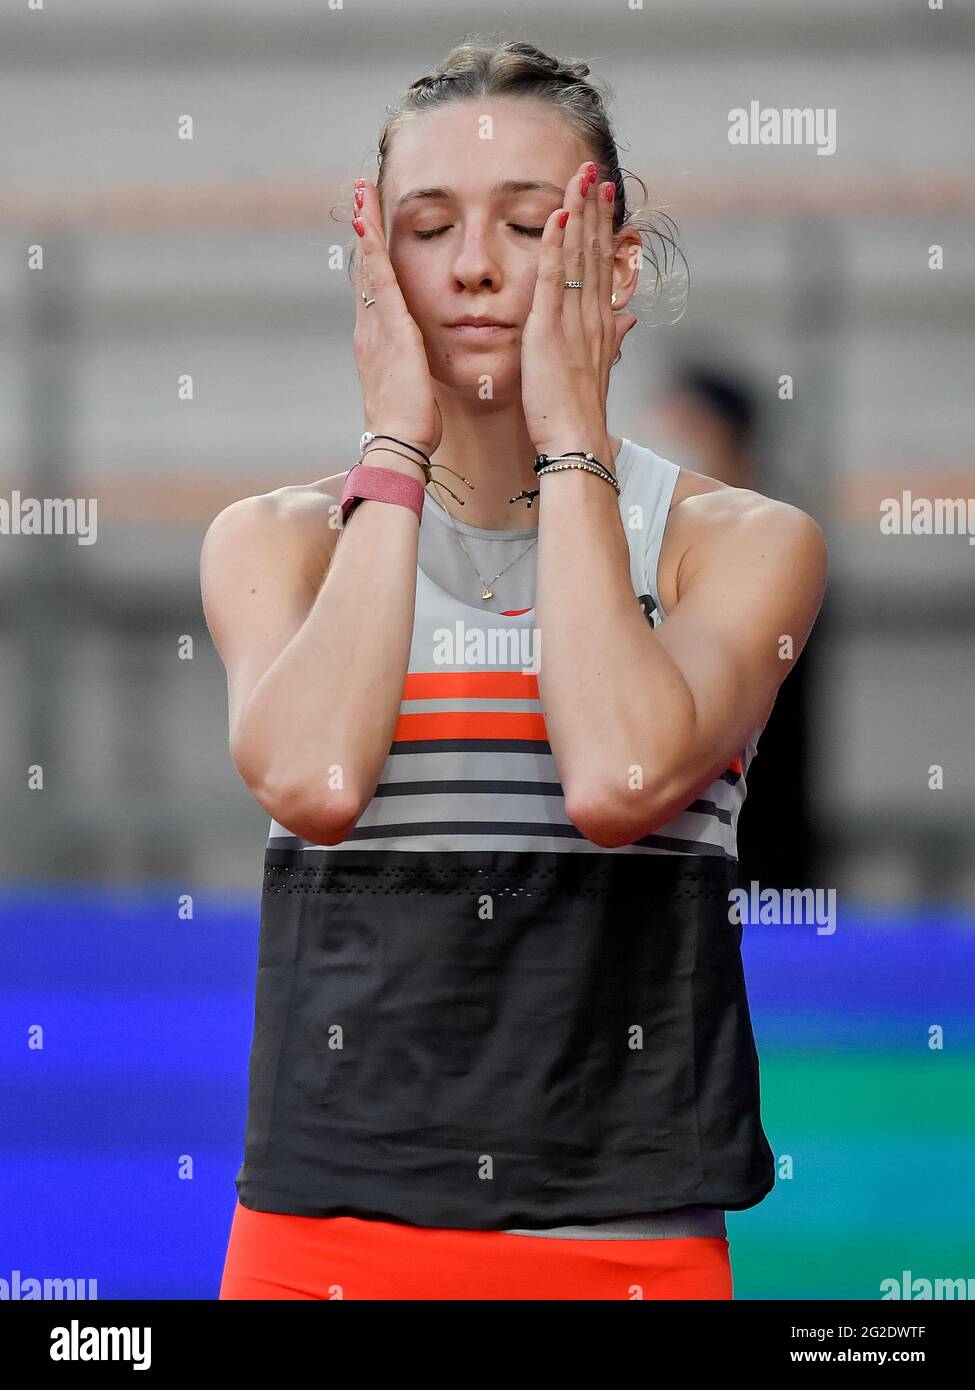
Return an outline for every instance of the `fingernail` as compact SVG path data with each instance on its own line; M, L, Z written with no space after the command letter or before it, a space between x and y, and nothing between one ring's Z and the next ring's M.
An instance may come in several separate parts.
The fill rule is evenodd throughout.
M357 218L352 220L352 225L357 234L360 238L364 236L364 224Z
M355 192L355 198L356 206L360 209L363 205L363 198L364 196L361 188L357 188Z
M568 210L562 210L559 215L558 221L560 229L564 229L567 223L570 213Z
M607 202L611 202L614 201L616 191L614 183L610 182L605 185L604 191L604 195Z
M589 184L588 180L584 175L580 180L580 190L583 197L587 195Z
M363 187L366 181L359 179L355 181L354 187L358 189Z
M592 162L588 165L587 176L590 182L595 182L597 178L598 172L596 164Z

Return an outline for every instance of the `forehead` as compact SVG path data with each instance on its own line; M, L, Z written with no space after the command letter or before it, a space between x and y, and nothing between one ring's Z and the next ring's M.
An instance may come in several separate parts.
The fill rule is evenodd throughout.
M528 179L551 182L563 190L577 165L591 153L562 115L548 104L532 99L489 97L447 103L410 120L395 132L384 182L384 204L390 209L403 193L419 186L447 186L460 196L472 195L503 179Z

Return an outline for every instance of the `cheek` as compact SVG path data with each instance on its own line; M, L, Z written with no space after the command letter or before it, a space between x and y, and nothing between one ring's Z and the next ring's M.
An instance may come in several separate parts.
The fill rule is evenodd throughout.
M538 255L527 259L519 266L514 279L518 298L523 310L522 319L526 318L531 308L537 279L539 260Z
M399 287L412 316L420 322L421 316L428 314L435 303L436 293L432 277L429 272L429 266L410 249L393 248L390 253L390 262Z

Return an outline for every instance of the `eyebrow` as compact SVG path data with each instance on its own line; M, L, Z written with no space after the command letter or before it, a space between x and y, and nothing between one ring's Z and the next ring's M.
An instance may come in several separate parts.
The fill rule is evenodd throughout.
M541 191L555 194L560 200L564 197L565 189L553 183L539 180L507 180L495 184L488 192L495 195L506 195L524 192ZM398 198L393 209L398 210L406 204L415 200L445 201L456 197L454 191L445 187L427 187L412 190Z

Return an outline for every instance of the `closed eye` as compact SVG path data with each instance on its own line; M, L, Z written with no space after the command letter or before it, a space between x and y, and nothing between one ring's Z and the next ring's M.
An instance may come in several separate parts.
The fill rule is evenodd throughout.
M509 224L517 232L532 237L541 237L544 231L544 226L536 228L520 226L517 224ZM437 237L450 229L449 225L438 229L416 232L416 237L421 240L428 240Z

